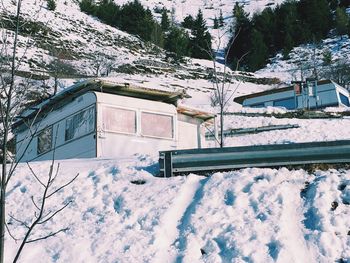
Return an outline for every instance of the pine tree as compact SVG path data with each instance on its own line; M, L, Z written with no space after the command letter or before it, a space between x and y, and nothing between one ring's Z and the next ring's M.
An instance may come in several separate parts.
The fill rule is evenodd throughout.
M350 0L340 0L339 6L341 7L345 7L346 8L350 6Z
M119 6L115 4L113 0L102 0L97 7L95 13L95 15L99 18L104 22L112 26L120 26L120 8Z
M323 51L323 59L322 57L323 65L326 66L331 65L332 63L332 54L330 50L328 49L327 49Z
M94 15L96 9L96 5L95 5L93 0L82 0L79 4L80 10L85 13L89 14Z
M249 18L249 14L244 11L243 7L236 2L233 12L234 17L233 34L230 43L235 39L230 49L226 51L228 54L228 61L232 66L236 67L239 61L243 67L247 64L246 55L250 52L251 42L251 38L250 40L251 35L252 25Z
M217 18L216 15L213 21L213 27L214 29L218 29L219 27L219 23Z
M170 24L169 18L167 12L167 11L164 7L162 10L161 23L161 27L164 32L168 31Z
M336 9L339 5L339 0L328 0L329 4L329 6L332 10L336 10Z
M151 39L150 41L159 47L163 48L164 46L164 35L163 31L161 27L158 23L154 22L154 24L152 30Z
M194 23L191 33L192 37L191 38L191 51L192 57L196 58L207 59L211 58L211 36L208 31L205 20L204 20L202 11L200 10L199 10L195 20Z
M120 11L120 29L125 31L131 34L139 35L143 40L147 41L151 40L152 31L154 30L154 25L155 21L154 21L152 13L149 9L145 9L138 0L135 0L124 5L123 5Z
M259 31L263 35L265 44L268 46L270 52L272 53L276 51L276 47L275 43L277 27L276 29L276 17L272 9L270 8L266 8L259 14L254 14L254 15L251 22L255 29Z
M190 39L187 33L182 29L175 26L172 26L169 30L169 32L165 40L165 49L170 52L174 55L175 60L179 60L180 59L184 56L188 56L190 55L189 50L189 45Z
M289 58L289 54L292 49L294 46L294 44L293 39L289 33L287 33L284 39L284 44L283 53L282 51L283 57L284 59L288 59Z
M317 41L321 40L322 38L326 36L331 28L332 24L332 13L329 5L327 0L301 0L298 3L298 11L303 24L303 27L309 29L309 34L308 41L313 41L314 38Z
M222 10L220 10L219 21L218 20L219 24L219 27L223 27L224 25L224 20Z
M54 11L56 8L56 4L55 0L47 0L47 8L52 11Z
M336 10L335 22L336 26L336 30L338 35L343 35L347 33L347 31L349 23L349 18L347 14L346 13L345 9L343 8L338 7Z
M194 18L190 15L189 15L185 17L183 22L180 24L185 28L192 29L194 25Z
M258 31L254 29L252 32L251 37L252 46L251 47L251 52L249 53L248 60L248 66L250 70L255 71L259 69L265 65L268 57L268 50L264 42L263 35Z

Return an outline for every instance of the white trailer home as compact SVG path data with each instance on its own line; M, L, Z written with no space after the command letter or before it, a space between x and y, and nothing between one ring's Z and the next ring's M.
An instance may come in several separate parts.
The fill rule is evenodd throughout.
M57 159L107 157L126 157L137 153L157 155L159 150L198 148L205 147L205 132L202 125L214 120L215 115L182 106L177 106L178 100L189 96L184 92L172 92L118 83L101 79L95 79L81 82L34 107L25 111L13 125L13 129L16 136L16 158L18 162Z
M313 81L308 83L308 85L304 85L296 84L296 85L278 89L267 90L267 91L251 94L235 98L234 101L246 107L251 107L258 108L270 106L280 107L284 107L288 109L316 109L328 107L350 107L349 96L349 92L344 88L330 80L323 80L321 81Z

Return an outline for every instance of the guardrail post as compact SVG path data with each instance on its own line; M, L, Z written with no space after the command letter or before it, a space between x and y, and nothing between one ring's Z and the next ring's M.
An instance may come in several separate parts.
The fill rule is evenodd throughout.
M172 152L160 152L160 157L159 161L160 167L160 176L167 177L171 177L173 176L172 161Z

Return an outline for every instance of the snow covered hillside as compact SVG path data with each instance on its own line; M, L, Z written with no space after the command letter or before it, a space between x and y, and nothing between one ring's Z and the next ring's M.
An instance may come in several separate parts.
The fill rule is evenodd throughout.
M51 221L39 226L33 234L33 239L67 226L68 230L54 237L26 245L20 262L189 262L350 262L350 171L342 170L317 171L310 173L302 170L272 169L247 169L231 172L214 174L209 178L193 175L165 179L152 176L157 169L153 160L145 157L139 156L129 160L76 160L62 161L56 185L65 183L74 177L76 173L81 174L74 183L49 200L47 211L71 200L71 204ZM38 199L43 189L34 178L26 165L21 165L8 188L7 201L7 210L10 215L29 223L36 210L30 198ZM46 177L50 162L32 163L32 168L43 181ZM7 234L6 239L6 262L10 262L18 245ZM12 234L17 238L22 237L25 228L9 217L7 221Z
M237 3L243 5L245 10L250 13L258 12L262 11L266 7L273 7L283 2L285 0L235 0L231 1L227 0L139 0L143 5L154 11L161 10L165 8L173 13L174 19L178 22L182 22L184 18L188 15L195 16L198 12L199 9L201 9L204 17L207 21L209 26L212 26L214 17L219 17L221 10L223 15L226 20L232 17L233 6ZM129 0L119 0L115 2L118 4L123 4L129 2ZM157 12L154 12L156 16L157 16Z
M317 67L319 76L320 78L331 77L323 72L331 70L331 66L344 66L344 68L348 68L347 62L350 57L350 40L348 36L344 35L345 36L336 36L325 39L319 43L303 45L293 48L289 54L289 58L284 59L282 54L278 54L273 58L270 59L270 63L264 68L255 73L261 76L271 77L272 76L277 77L284 81L299 80L306 77L311 76L315 66ZM344 78L348 81L348 76L338 70L340 77ZM325 64L325 57L328 52L329 54L329 60L328 64ZM332 79L336 80L334 75Z
M26 245L19 262L109 263L116 262L211 262L292 262L309 263L350 262L350 170L343 169L317 170L259 169L253 168L221 173L215 173L208 177L193 174L174 178L158 178L157 151L151 156L136 155L129 159L96 159L55 161L61 166L52 191L79 175L73 183L48 199L45 215L49 216L65 205L69 205L52 219L38 226L30 239L36 239L62 229L67 229L53 237ZM189 59L183 63L173 64L166 60L163 51L135 37L103 24L96 19L81 12L76 0L57 1L57 10L49 11L46 7L46 1L24 1L23 9L25 25L36 29L37 37L32 37L25 28L21 28L19 54L26 54L19 70L47 77L52 63L57 59L74 67L70 74L79 78L106 73L107 68L112 69L110 78L121 83L129 83L146 87L168 89L185 89L192 98L181 103L216 112L209 101L213 90L213 63L207 60ZM324 141L350 139L350 122L348 109L330 109L316 113L325 117L317 119L301 119L292 112L279 108L255 109L245 109L231 101L225 121L225 130L289 124L298 125L297 128L242 135L226 138L226 146ZM43 187L34 176L26 164L20 164L8 185L6 197L6 222L13 237L21 239L26 231L25 225L32 223L36 210L34 202L40 202ZM290 60L283 61L277 56L266 68L257 73L229 72L234 76L230 88L235 93L232 97L284 86L276 76L286 81L296 78L295 64L299 61L300 49L295 48ZM221 0L140 0L144 4L152 9L165 7L169 10L175 9L175 18L179 21L188 14L195 15L200 7L211 26L211 19L221 11L228 22L235 1ZM269 0L241 0L247 11L252 12L282 2ZM348 38L341 41L324 40L337 57L347 57ZM6 233L5 262L11 262L21 241L15 241ZM50 162L31 163L34 173L43 181L47 180ZM4 6L13 13L15 8L11 0L4 0ZM8 16L1 14L2 23L9 29ZM321 61L321 51L316 51L317 59ZM68 79L64 84L70 84L77 79ZM115 1L121 5L125 0Z

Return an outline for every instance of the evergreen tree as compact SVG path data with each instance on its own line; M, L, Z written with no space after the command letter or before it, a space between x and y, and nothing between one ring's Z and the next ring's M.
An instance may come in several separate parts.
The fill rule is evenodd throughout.
M47 8L52 11L54 11L56 8L56 4L55 0L47 0Z
M317 41L321 40L322 38L326 36L331 28L332 24L332 13L327 0L301 0L298 3L298 11L303 24L303 28L309 31L308 37L307 41L313 41L314 38Z
M294 43L292 38L290 34L289 35L289 31L285 36L284 41L284 46L282 51L283 57L284 59L288 59L289 58L289 54L293 47L294 47Z
M244 11L243 7L236 2L233 12L234 18L235 23L233 27L233 35L230 42L232 43L233 39L235 39L230 49L226 51L228 54L228 62L235 67L239 60L241 65L245 66L247 62L246 55L250 52L251 42L251 33L252 27L251 23L249 19L249 14Z
M336 30L338 35L343 35L347 33L347 31L349 23L349 18L344 8L342 8L338 7L336 10L335 22Z
M135 0L124 5L123 5L120 11L120 29L125 31L131 34L139 35L143 40L150 41L154 25L154 21L153 16L150 10L144 8L138 0Z
M224 20L222 10L220 10L219 21L218 19L219 25L219 27L223 27L224 25Z
M195 20L194 23L193 27L191 31L191 35L192 35L190 43L191 45L191 51L192 57L197 58L206 59L210 59L211 57L211 36L208 31L205 20L204 21L203 15L201 10L199 10Z
M161 23L161 27L164 32L168 31L170 24L169 18L167 12L167 11L164 7L162 10Z
M178 60L184 56L188 56L190 55L189 48L190 39L187 33L182 29L175 26L172 26L169 31L165 39L165 49L173 54L175 59Z
M161 25L157 24L159 23L154 22L152 30L152 32L150 41L156 45L162 48L164 47L164 34Z
M329 4L329 6L332 10L336 10L336 9L339 5L339 0L328 0Z
M339 6L341 7L345 7L345 8L350 6L350 0L340 0Z
M153 17L152 11L148 8L147 9L145 12L145 15L143 19L140 27L139 34L141 38L147 41L152 41L152 34L153 32L157 32L157 28L156 30L155 28L157 24ZM158 31L161 32L161 31L162 30Z
M323 64L324 66L328 66L332 64L332 54L330 50L328 49L327 49L323 51L323 59L322 57Z
M295 44L299 44L305 42L305 40L310 38L309 27L302 25L300 17L298 11L297 3L292 1L293 2L285 2L280 6L276 8L275 13L276 22L274 35L275 47L275 52L282 49L286 58L289 52Z
M216 15L213 21L213 27L214 29L218 29L219 27L219 23L217 18Z
M96 14L95 13L96 7L96 5L95 5L93 0L82 0L79 4L80 10L85 13L92 15Z
M180 24L185 28L192 29L194 25L194 18L190 15L189 15L185 17L183 22Z
M101 0L99 4L96 9L95 14L98 17L104 22L112 26L120 26L120 7L115 4L113 0Z
M264 66L268 57L268 50L264 42L263 35L258 31L254 29L252 32L251 37L251 43L252 43L251 47L251 51L248 56L248 66L249 70L255 71Z
M252 24L255 29L259 31L263 35L265 44L269 48L270 52L274 52L276 51L276 47L275 43L277 27L276 29L276 18L274 13L271 8L266 8L259 14L254 14L253 18L252 19Z

